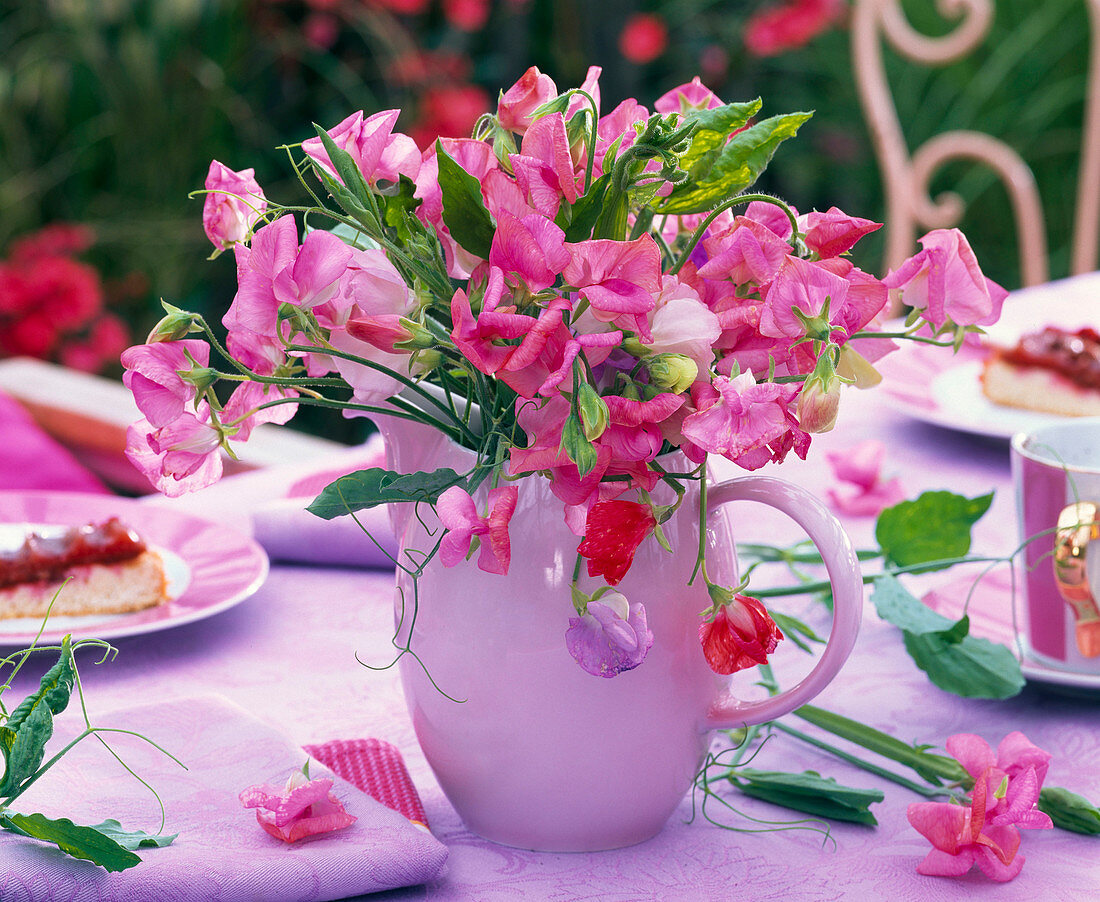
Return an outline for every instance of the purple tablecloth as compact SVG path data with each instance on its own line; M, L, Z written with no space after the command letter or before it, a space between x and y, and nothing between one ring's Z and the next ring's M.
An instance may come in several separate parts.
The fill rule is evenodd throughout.
M426 886L373 896L377 899L504 900L896 899L953 900L963 894L1009 900L1096 898L1100 840L1055 830L1026 832L1021 850L1028 862L1015 882L993 885L976 872L962 880L922 877L914 870L929 846L906 822L905 809L917 796L778 736L753 763L762 769L819 770L846 783L884 788L887 800L875 808L879 827L832 826L835 847L811 831L732 833L690 818L688 799L657 838L632 848L594 854L538 854L495 845L467 832L437 786L417 746L395 671L366 671L355 658L375 664L392 658L392 576L389 572L278 565L257 595L212 619L152 635L119 640L117 661L85 670L85 687L97 706L107 708L137 699L166 699L208 690L220 693L303 743L368 735L388 739L401 749L423 798L433 832L450 850L442 875ZM963 700L934 688L905 655L898 631L879 621L868 604L863 632L847 667L818 703L909 740L939 744L955 732L978 732L994 745L1017 728L1054 756L1047 781L1100 799L1100 697L1068 697L1037 683L1009 702ZM823 494L832 481L823 454L870 438L887 442L886 471L901 477L909 498L926 489L948 489L973 496L996 488L992 510L977 528L975 549L1003 553L1015 544L1014 510L1009 480L1007 444L928 426L895 412L878 393L847 394L837 431L815 439L810 462L793 461L772 472ZM740 518L742 541L785 541L796 537L787 524L764 512ZM790 812L736 796L736 805L757 818L791 820ZM804 656L787 653L777 661L781 682L805 666ZM872 519L846 520L857 547L869 543ZM923 590L951 577L923 576ZM755 678L748 672L738 678L747 686Z

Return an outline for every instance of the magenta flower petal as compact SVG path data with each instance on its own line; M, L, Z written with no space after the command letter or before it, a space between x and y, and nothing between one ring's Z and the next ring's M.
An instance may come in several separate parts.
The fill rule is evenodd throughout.
M332 792L333 779L319 778L307 781L302 772L295 772L284 789L279 790L265 784L250 787L240 793L239 799L243 807L256 809L256 818L261 827L272 836L287 843L292 843L309 836L333 831L352 825L358 818L347 813L343 805Z

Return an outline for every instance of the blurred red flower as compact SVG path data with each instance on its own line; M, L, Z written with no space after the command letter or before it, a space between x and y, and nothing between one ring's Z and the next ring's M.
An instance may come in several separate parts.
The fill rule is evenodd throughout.
M408 132L422 150L430 147L438 137L468 137L477 119L490 109L490 98L485 90L473 84L436 85L427 89L421 98L421 119Z
M87 226L58 223L12 242L7 260L0 260L0 357L21 355L54 360L88 371L97 371L116 360L129 341L128 329L120 319L104 312L104 292L99 273L89 265L73 258L75 254L88 248L94 240L94 234Z
M490 0L443 0L443 13L448 22L454 27L460 30L470 32L478 31L486 24L490 11Z
M747 50L755 56L770 56L804 46L838 20L845 10L845 3L841 0L790 0L785 3L762 10L749 19L744 36L744 43Z
M643 64L653 61L664 52L668 44L668 29L664 19L659 14L639 13L629 16L620 34L618 43L619 49L624 58L637 64Z

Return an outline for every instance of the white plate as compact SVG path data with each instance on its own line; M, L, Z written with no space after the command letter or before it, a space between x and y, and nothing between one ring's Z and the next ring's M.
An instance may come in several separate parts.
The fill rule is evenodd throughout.
M24 529L75 526L116 516L140 534L164 558L170 600L153 608L121 614L51 617L39 642L55 644L68 632L78 637L116 638L153 632L206 618L232 607L254 593L266 578L269 563L265 552L253 539L234 529L167 508L142 504L132 499L111 496L53 492L0 492L0 548L19 542ZM0 619L0 646L23 646L34 640L42 623L38 618Z
M938 426L992 438L1009 439L1016 433L1065 419L1059 416L997 405L988 400L981 391L980 378L982 363L978 352L969 351L952 358L950 350L920 345L907 345L877 363L884 377L880 390L891 406L913 418Z

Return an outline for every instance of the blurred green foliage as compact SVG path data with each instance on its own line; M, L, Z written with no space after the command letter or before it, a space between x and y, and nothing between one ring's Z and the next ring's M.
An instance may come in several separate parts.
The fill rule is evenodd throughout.
M486 103L534 63L564 87L581 83L588 64L601 64L605 111L627 95L646 103L697 73L726 101L763 96L767 113L813 108L816 117L777 156L761 187L775 191L803 210L837 205L853 215L882 218L882 191L852 77L849 36L843 21L804 47L762 59L745 52L743 34L750 16L780 0L732 4L718 0L495 0L477 27L457 25L446 3L381 0L280 0L0 0L0 253L12 238L54 221L87 222L99 236L90 257L108 280L143 273L150 288L124 311L139 336L159 317L159 298L219 319L236 287L231 254L207 264L210 247L201 229L201 198L187 199L201 185L212 157L235 169L253 167L269 196L289 202L301 196L277 147L310 136L312 121L332 126L357 109L406 108L398 128L411 131L431 115L428 95L441 85L464 85L466 94L439 96L434 115L445 120L449 105ZM1087 65L1088 23L1083 0L997 0L992 31L975 54L944 68L923 68L886 51L889 77L910 148L948 128L973 128L995 135L1017 149L1035 171L1046 208L1053 278L1067 274ZM1015 232L1006 193L993 174L968 162L946 166L933 188L958 190L968 204L964 227L987 273L1010 288L1019 285ZM644 66L624 60L618 41L625 21L638 10L658 14L668 24L669 46ZM933 0L905 0L903 8L917 32L942 35L954 26L936 12ZM873 235L860 245L857 264L880 271L882 240Z

